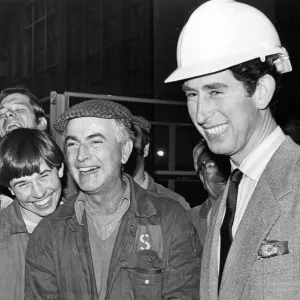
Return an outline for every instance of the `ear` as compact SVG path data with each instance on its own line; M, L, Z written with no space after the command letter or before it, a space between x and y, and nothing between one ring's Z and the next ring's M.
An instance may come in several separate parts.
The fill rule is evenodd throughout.
M263 76L263 77L259 79L254 96L256 103L257 108L261 110L262 110L266 109L271 101L275 91L276 85L275 79L271 76L272 75L267 74Z
M204 187L205 187L204 184L204 178L202 173L200 171L199 173L199 177Z
M44 130L48 129L47 128L47 121L45 117L40 117L39 120L38 129L43 131Z
M122 158L121 160L122 164L125 164L127 161L132 151L133 145L133 143L131 139L126 142L126 143L122 145Z
M64 164L63 162L60 168L59 167L58 174L59 178L62 178L64 173Z
M13 196L15 196L15 194L13 190L9 187L8 188Z
M144 148L144 155L143 155L145 159L148 155L149 153L149 151L150 143L148 143Z

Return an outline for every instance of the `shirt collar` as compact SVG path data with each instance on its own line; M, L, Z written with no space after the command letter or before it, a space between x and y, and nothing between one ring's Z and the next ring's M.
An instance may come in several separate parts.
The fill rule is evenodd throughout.
M266 166L277 149L282 143L285 139L285 135L278 125L275 130L255 148L253 149L243 161L239 167L231 160L231 164L232 170L239 168L246 176L255 181L258 181Z

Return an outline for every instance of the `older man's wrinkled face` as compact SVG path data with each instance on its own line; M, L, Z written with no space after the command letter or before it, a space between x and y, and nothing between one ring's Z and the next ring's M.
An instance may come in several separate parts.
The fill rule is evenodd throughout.
M129 154L124 150L124 146L121 142L117 142L116 135L117 128L115 119L105 119L93 117L82 117L73 119L69 121L65 131L65 145L66 157L70 172L81 190L91 195L108 192L113 189L120 177L122 163L127 161Z
M1 137L13 130L19 128L38 128L38 124L36 122L35 115L29 99L26 95L15 93L9 95L3 99L0 105L0 135Z

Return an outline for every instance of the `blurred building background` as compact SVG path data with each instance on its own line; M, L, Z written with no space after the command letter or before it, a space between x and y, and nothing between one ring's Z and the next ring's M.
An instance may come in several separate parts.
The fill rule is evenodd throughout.
M194 206L205 200L205 193L193 171L192 150L199 140L199 135L191 124L185 104L185 99L179 84L164 84L164 80L176 67L176 46L179 33L191 13L204 0L24 0L0 0L0 88L16 84L25 84L37 95L42 98L49 97L51 90L62 94L66 91L84 93L88 93L170 101L170 104L148 104L129 101L126 105L134 114L142 115L152 122L152 148L148 162L148 166L158 181L180 193ZM252 5L263 11L273 22L278 30L283 44L289 51L294 71L284 76L283 87L279 96L280 104L277 115L278 123L283 124L291 118L300 117L298 88L300 44L298 34L300 30L300 0L248 0L243 2ZM72 105L82 100L79 95L67 105ZM50 114L50 101L45 101L45 109ZM164 152L163 157L156 154L160 150Z

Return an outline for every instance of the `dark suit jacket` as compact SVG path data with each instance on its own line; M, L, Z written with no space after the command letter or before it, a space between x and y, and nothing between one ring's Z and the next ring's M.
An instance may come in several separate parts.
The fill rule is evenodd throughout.
M244 214L243 218L238 228L228 255L223 274L220 290L218 295L218 266L217 259L218 251L219 233L226 202L228 190L228 184L221 200L212 207L202 261L200 285L200 300L255 300L259 299L278 300L292 300L300 298L300 147L293 142L288 136L285 140L278 148L263 172ZM268 258L259 258L258 253L263 241L267 239L288 242L289 253Z

